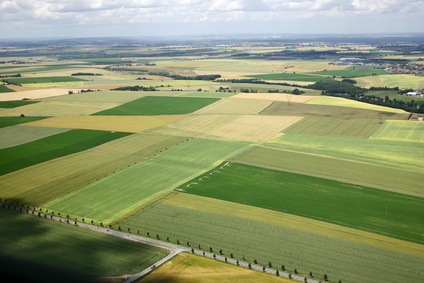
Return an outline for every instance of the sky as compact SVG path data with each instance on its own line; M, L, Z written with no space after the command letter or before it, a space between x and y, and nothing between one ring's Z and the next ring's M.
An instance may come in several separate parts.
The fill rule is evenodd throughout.
M149 36L209 35L250 34L342 34L419 33L424 32L424 0L257 0L57 0L0 0L0 38L80 37Z

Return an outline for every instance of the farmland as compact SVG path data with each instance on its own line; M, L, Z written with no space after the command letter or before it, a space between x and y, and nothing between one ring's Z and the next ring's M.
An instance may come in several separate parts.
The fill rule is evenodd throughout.
M29 42L0 43L0 71L7 87L15 92L0 92L0 202L44 212L103 227L113 234L120 232L144 237L217 254L274 269L271 275L189 254L181 254L149 274L140 282L175 281L287 282L275 275L276 270L297 273L317 281L344 282L422 282L424 258L423 199L424 157L421 97L400 95L408 90L422 90L423 76L411 74L394 74L383 71L402 68L416 70L420 56L410 51L420 45L387 44L319 42L307 42L299 38L290 43L284 38L253 40L247 37L235 40L223 37L219 39L176 41L101 38L57 41L53 39L32 46ZM8 227L0 237L0 258L14 258L26 270L35 262L85 276L113 276L102 281L121 282L125 276L140 271L165 255L165 251L122 239L112 239L84 228L0 208L2 227ZM348 57L359 57L362 64L340 65L339 59ZM334 83L335 89L323 89L314 82ZM351 89L360 93L352 97Z

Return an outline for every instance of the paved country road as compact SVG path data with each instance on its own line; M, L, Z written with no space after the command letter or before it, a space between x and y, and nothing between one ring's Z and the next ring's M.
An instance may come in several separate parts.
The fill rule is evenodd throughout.
M184 246L182 246L149 238L120 231L113 230L106 227L102 227L82 222L67 219L22 208L16 207L11 205L0 203L0 207L15 210L36 216L67 223L75 225L117 237L138 242L166 249L171 252L167 256L158 261L148 268L139 273L128 275L128 279L123 282L126 283L133 282L152 271L152 267L156 268L158 267L173 257L181 252L188 252L217 260L244 267L249 269L249 262L246 262L231 258L228 258L223 255L208 252ZM280 276L297 280L313 283L320 283L321 281L293 274L283 271L278 271L279 275ZM251 269L276 275L277 273L277 269L270 268L250 263L250 267Z

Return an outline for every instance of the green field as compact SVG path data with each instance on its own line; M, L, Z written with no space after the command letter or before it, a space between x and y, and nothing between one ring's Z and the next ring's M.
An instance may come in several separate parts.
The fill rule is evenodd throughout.
M150 157L162 150L168 147L175 145L184 138L168 136L147 134L140 133L131 135L105 143L96 147L87 150L48 161L7 174L0 177L0 181L1 195L5 198L16 198L27 204L38 206L50 201L106 176L122 168Z
M401 95L396 92L398 91L369 91L365 94L370 95L372 95L383 98L384 100L387 95L391 100L395 99L399 101L409 102L413 100L414 101L420 103L424 103L424 97L416 96Z
M88 282L87 277L114 276L140 272L168 254L166 250L127 240L67 224L49 220L30 215L23 214L2 208L0 212L0 226L8 229L2 229L0 239L2 282L6 275L13 275L17 278L24 278L29 282L81 282Z
M417 142L421 143L424 142L424 124L419 121L394 121L388 120L390 121L385 121L383 125L371 137L372 139L393 140L402 141ZM416 157L419 158L419 156Z
M266 146L284 150L290 150L315 155L319 155L346 160L385 166L393 168L407 170L424 173L424 147L419 143L410 143L399 141L371 139L360 139L344 137L336 137L314 136L290 134L278 135L269 141Z
M331 105L318 105L306 103L273 102L273 104L259 114L266 115L297 116L320 116L344 118L357 118L378 119L407 120L410 114L383 112L373 110L350 107L346 107Z
M312 82L316 82L326 80L330 80L334 79L329 77L323 76L306 74L286 73L281 73L277 74L272 74L252 75L247 77L251 77L266 80L284 80L293 81Z
M372 246L301 231L296 229L269 224L244 218L242 213L239 217L218 214L202 211L202 203L198 203L199 210L164 204L159 201L144 209L132 217L118 224L125 230L130 226L132 231L140 230L141 235L149 232L152 237L159 235L162 240L168 240L174 243L179 242L184 245L188 242L194 249L199 247L209 253L210 246L216 254L222 249L224 255L228 257L231 253L235 258L252 262L256 259L259 264L266 266L270 261L275 268L280 269L283 264L288 271L293 273L294 269L303 274L313 273L315 277L323 281L323 275L328 274L329 281L336 282L340 280L344 282L394 282L406 280L412 282L418 282L423 275L422 266L423 258Z
M79 189L47 204L44 207L50 210L59 211L63 214L68 214L80 218L92 219L97 222L110 223L135 211L144 204L213 167L218 163L245 148L250 143L197 139L189 139L176 146L166 149L161 153L152 158L128 167Z
M0 93L15 92L14 90L10 89L6 86L4 85L0 85ZM1 106L0 108L2 108Z
M0 155L2 158L0 161L0 175L2 175L15 171L43 162L61 157L67 155L83 151L110 141L129 135L128 133L111 132L87 130L72 130L65 132L50 136L20 145L0 150Z
M111 109L95 113L94 115L162 115L185 114L193 112L210 104L219 100L220 99L213 98L180 97L164 97L148 96L150 97L145 97L132 101Z
M0 149L11 147L23 144L54 135L71 130L71 129L60 128L46 127L37 127L33 126L17 125L18 126L13 126L2 128L0 128L0 136L2 137L0 140Z
M424 243L421 213L424 205L424 199L347 183L309 176L235 163L224 163L216 168L188 182L180 187L183 192L225 200L283 212L380 234L422 244Z
M370 76L374 74L379 75L386 75L391 74L381 69L368 69L356 70L350 69L352 70L330 70L313 73L313 74L329 76L346 77L355 77Z
M48 83L67 82L86 81L86 80L74 77L66 76L59 76L55 77L42 77L24 78L20 78L8 79L6 80L14 83L23 84L44 83Z
M22 101L0 101L0 108L14 108L30 104L38 103L40 101L32 101L24 100L26 101L20 100Z
M284 130L285 133L296 134L321 135L332 136L338 136L362 138L368 138L381 126L380 122L376 119L343 118L317 117L306 117L297 123Z
M25 123L39 120L47 118L45 117L0 117L0 128L8 127L11 126Z

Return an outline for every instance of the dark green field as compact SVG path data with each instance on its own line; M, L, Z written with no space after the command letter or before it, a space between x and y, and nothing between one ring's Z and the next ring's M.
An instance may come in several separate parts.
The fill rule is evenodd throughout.
M45 77L25 78L20 78L8 79L6 80L15 83L23 84L42 83L47 83L66 82L85 81L87 81L86 80L74 77L64 76L60 76L56 77Z
M45 117L0 117L0 128L11 126L19 124L26 123L43 119L47 118Z
M285 73L282 73L278 74L273 74L255 75L247 76L250 77L266 80L282 80L297 81L312 82L316 82L324 80L331 80L334 78L324 77L326 76L313 75L305 74Z
M10 89L6 86L4 85L0 85L0 93L12 92L16 92L14 90Z
M422 219L424 203L424 199L342 182L298 174L235 163L230 163L229 167L220 165L214 169L189 182L190 186L179 186L189 193L274 210L288 213L362 230L423 244L424 244ZM203 176L210 177L199 180Z
M90 281L88 277L110 276L135 273L140 272L168 254L166 250L136 242L123 239L81 228L71 224L61 223L1 208L0 213L0 227L4 228L0 236L0 248L1 252L0 261L1 282L15 282L21 278L25 282L97 282L93 277Z
M361 70L336 70L324 71L313 73L313 74L329 76L346 77L356 77L376 75L383 75L392 74L381 69L363 69Z
M13 108L22 106L30 104L38 103L40 101L24 100L20 100L18 101L0 101L0 108Z
M0 150L0 175L2 175L27 167L43 162L88 149L118 138L120 138L130 134L128 133L113 133L104 131L82 130L72 130L72 131L61 133L28 143Z
M111 109L105 110L92 115L163 115L186 114L193 112L210 104L219 100L215 98L181 97L162 97L148 96L132 101Z
M383 120L387 119L396 120L406 120L409 118L409 114L383 112L372 110L338 106L326 105L321 105L302 103L275 102L259 114L266 115L295 116L313 116L347 118L357 118L378 119Z

